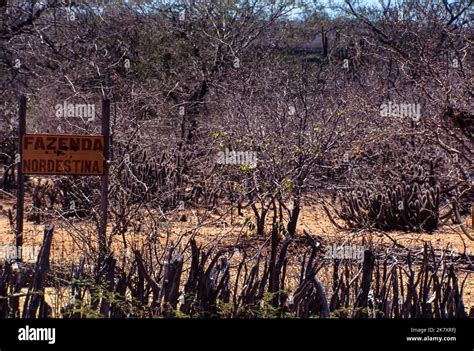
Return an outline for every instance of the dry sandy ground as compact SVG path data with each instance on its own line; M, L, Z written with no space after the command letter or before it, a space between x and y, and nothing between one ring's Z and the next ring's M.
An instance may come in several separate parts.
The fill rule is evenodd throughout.
M468 239L462 232L458 225L451 224L442 226L439 230L432 234L426 234L395 232L388 233L360 232L356 233L337 229L332 225L323 211L315 205L303 207L297 232L301 234L304 229L313 234L322 242L327 245L337 244L373 246L390 248L396 246L418 251L422 249L425 242L431 243L437 248L448 248L454 252L474 254L474 242ZM252 218L251 213L244 213L244 217L236 217L232 226L228 216L222 218L216 214L211 215L196 234L195 239L202 244L217 243L221 246L231 247L236 243L247 242L254 246L262 245L266 238L256 238L252 231L245 225L245 217ZM69 224L63 221L56 221L55 226L55 231L52 248L52 262L59 265L66 262L76 262L83 246L83 242L78 232L86 233L83 238L92 236L93 230L89 224L78 221ZM0 193L0 248L14 244L14 235L7 216L8 209L13 209L14 199L5 196ZM37 225L25 220L24 229L24 247L36 247L35 257L42 242L44 224ZM192 213L187 213L188 221L184 222L177 221L166 223L172 240L177 240L179 233L188 233L184 238L183 243L189 238L196 222ZM467 308L474 305L474 271L466 269L459 269L459 277L461 281L466 277L464 299ZM135 234L130 232L125 235L125 239L130 246L139 248L149 240L148 236ZM119 252L123 246L123 237L118 235L115 242ZM469 228L471 228L471 221L469 217L465 219ZM165 234L157 239L161 242L165 242ZM141 221L146 222L145 215Z

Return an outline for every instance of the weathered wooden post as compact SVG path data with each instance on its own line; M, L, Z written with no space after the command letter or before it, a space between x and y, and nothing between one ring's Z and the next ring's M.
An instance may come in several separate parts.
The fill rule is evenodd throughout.
M18 149L16 158L15 162L16 162L18 166L17 173L17 191L16 214L16 238L15 242L17 255L16 256L16 261L21 263L21 256L20 254L23 241L23 228L24 206L24 176L22 170L22 160L23 136L26 131L26 96L20 96L19 101L19 117L18 140Z
M321 36L322 42L323 56L326 58L328 55L328 44L327 37L326 33L324 29L324 26L322 26L321 29Z
M366 312L362 309L368 306L368 297L370 290L370 286L372 279L372 274L374 269L375 263L375 254L369 250L365 250L364 255L363 267L362 276L362 280L359 294L356 300L356 307L359 307L359 309L356 313L355 317L359 318L366 316Z
M43 244L37 258L32 283L27 291L33 295L27 295L25 299L22 317L25 318L36 318L38 307L47 315L50 314L45 310L49 309L45 300L44 291L46 283L46 279L50 268L50 256L54 226L48 222L44 229L44 235ZM43 318L47 316L39 316Z
M107 222L108 202L109 172L109 162L110 150L109 152L110 144L110 100L105 98L102 102L102 132L104 139L104 169L101 181L101 202L100 209L101 213L99 229L99 248L98 267L101 266L107 254L106 239Z

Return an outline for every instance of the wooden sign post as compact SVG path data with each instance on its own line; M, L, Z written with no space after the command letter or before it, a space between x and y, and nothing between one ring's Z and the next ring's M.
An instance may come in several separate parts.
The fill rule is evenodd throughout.
M18 136L19 140L18 145L18 151L17 155L21 158L15 160L16 163L19 163L17 171L17 192L16 215L16 238L15 242L16 246L16 260L21 262L21 257L19 254L22 247L23 239L23 227L24 205L24 175L22 171L21 163L22 163L21 156L22 152L23 144L23 136L26 130L26 97L22 95L19 99L19 121Z
M99 265L106 255L106 237L108 202L108 188L109 184L108 173L110 138L110 101L106 98L102 103L102 135L26 134L26 98L21 96L19 102L18 156L17 212L16 221L16 245L17 253L21 252L23 240L24 194L24 185L25 175L61 175L102 176L99 233ZM21 263L21 258L17 254L17 261Z
M100 206L101 210L101 216L99 230L99 246L98 267L99 269L107 253L106 246L107 213L108 211L108 198L109 176L109 172L110 142L110 99L104 99L102 103L102 133L104 137L104 146L103 169L103 174L101 184L101 202Z

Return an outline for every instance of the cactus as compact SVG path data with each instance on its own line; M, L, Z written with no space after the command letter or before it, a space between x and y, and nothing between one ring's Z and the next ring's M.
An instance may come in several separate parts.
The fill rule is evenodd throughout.
M440 187L424 170L422 166L414 165L410 170L411 178L404 176L399 183L387 186L376 187L364 186L339 195L341 210L338 215L352 228L368 227L383 230L398 230L422 232L431 232L437 229L439 220L440 194Z

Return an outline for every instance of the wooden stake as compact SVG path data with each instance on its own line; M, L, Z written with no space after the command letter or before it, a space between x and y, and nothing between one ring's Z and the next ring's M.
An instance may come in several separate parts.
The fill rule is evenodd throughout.
M110 99L104 99L102 103L102 133L104 136L104 174L101 181L101 203L100 208L101 214L99 230L99 247L98 268L100 268L107 254L106 239L107 222L108 202L109 173L109 169L110 143Z
M19 101L19 114L18 143L18 148L17 155L21 155L18 163L17 178L17 192L16 215L16 248L17 252L21 252L21 249L23 241L23 228L24 206L24 176L22 170L22 158L21 160L23 141L23 136L26 131L26 96L20 96ZM21 257L17 256L17 262L21 262Z

